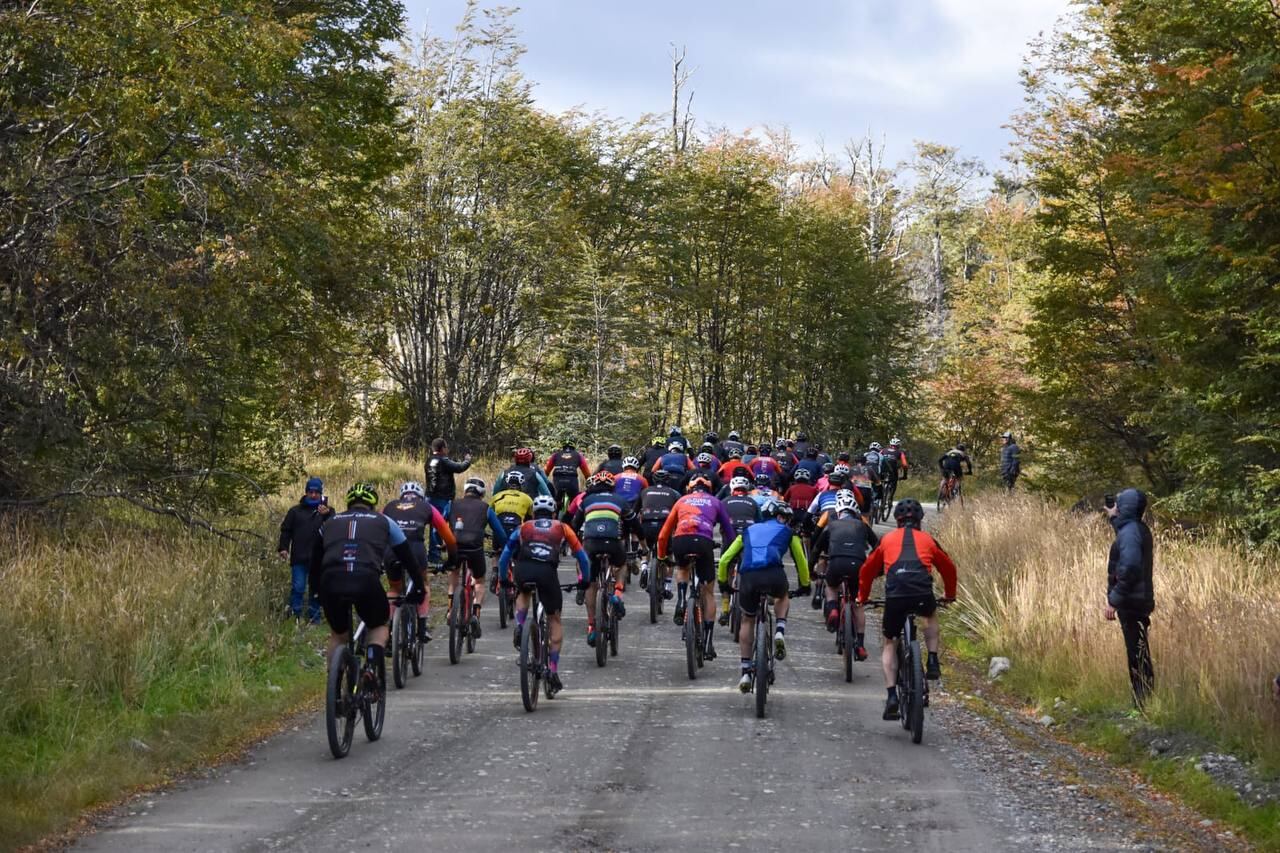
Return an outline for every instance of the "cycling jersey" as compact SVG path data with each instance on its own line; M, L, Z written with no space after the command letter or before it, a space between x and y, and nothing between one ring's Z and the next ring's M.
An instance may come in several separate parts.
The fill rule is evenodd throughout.
M873 484L879 482L878 468L870 463L858 463L851 466L849 477L852 485L869 489Z
M593 492L585 495L574 515L573 527L582 533L583 540L608 539L618 539L622 536L626 523L635 516L630 503L612 492Z
M532 505L532 498L523 491L516 489L505 489L492 496L491 507L509 536L522 524L531 517Z
M642 493L648 486L647 480L635 471L624 471L615 478L614 489L614 494L629 502L634 506L635 502L639 499Z
M879 540L873 529L854 514L841 517L828 517L827 522L812 545L810 559L823 554L832 559L845 559L855 566L860 566L865 560L869 550L877 545Z
M905 452L900 448L891 448L882 454L882 470L886 478L895 481L899 478L901 471L905 470L908 466Z
M784 500L795 510L806 511L818 494L817 486L804 482L798 482L792 484L784 494Z
M662 455L654 465L654 470L662 470L678 481L682 481L687 472L695 470L694 464L687 454L679 452L669 452Z
M313 566L318 555L320 572L335 570L350 572L363 570L380 573L387 551L407 541L405 534L393 520L373 509L347 511L332 515L321 527L319 536L313 546Z
M416 499L389 502L384 509L383 514L395 522L410 542L424 543L426 539L427 527L432 527L450 552L456 550L456 540L447 522L438 510L425 500Z
M734 494L722 499L735 531L739 536L744 529L760 520L760 506L749 494Z
M465 497L452 503L449 524L452 529L460 551L483 550L487 525L491 533L495 550L499 550L504 547L507 537L506 531L493 509L482 499L475 497Z
M817 517L821 515L833 507L837 496L837 490L826 490L818 493L810 504L807 509L810 515Z
M505 483L506 475L512 471L518 471L523 475L524 479L521 485L521 490L531 498L535 498L541 495L552 496L552 489L543 472L531 465L513 464L503 471L501 475L496 479L496 483Z
M745 452L745 446L741 441L733 440L725 440L722 444L722 448L726 461L735 451L741 454Z
M741 476L751 479L753 475L749 467L739 459L731 459L720 466L717 475L722 482L729 482L734 476Z
M728 541L736 536L732 521L723 503L715 496L701 492L694 492L679 499L673 507L659 535L658 542L658 555L660 559L666 557L670 540L674 536L698 536L713 540L715 526L719 525L723 541Z
M863 565L860 573L859 600L864 602L869 598L874 580L883 573L886 577L884 598L907 598L933 595L933 572L936 567L943 579L946 598L954 598L956 590L956 567L950 558L928 533L909 527L903 527L886 534Z
M796 470L806 470L810 472L810 483L816 483L822 476L822 465L815 459L802 459L796 466Z
M722 582L728 581L728 568L735 557L741 556L738 568L739 573L748 574L782 567L784 557L789 550L795 562L800 586L807 586L810 580L808 563L798 536L793 535L789 527L773 518L750 526L725 550L719 562L718 579Z
M600 463L595 471L599 472L604 470L617 476L623 472L623 460L618 458L607 458Z
M748 466L753 475L765 474L770 477L771 481L776 484L781 474L781 467L776 459L767 455L761 455L754 458Z
M590 569L586 554L577 536L569 526L555 519L547 518L536 518L523 524L508 540L499 558L499 573L502 578L509 578L509 567L513 558L547 565L553 568L558 567L562 544L567 542L577 561L579 581L589 576Z
M664 485L655 485L647 488L642 492L640 502L640 514L642 522L647 525L652 523L661 524L665 522L672 508L681 497L680 493L671 487Z
M571 488L576 488L578 484L578 473L581 472L583 476L590 476L591 472L584 457L576 450L565 448L550 457L545 464L544 469L545 474L551 477L553 482L558 489Z
M963 476L962 466L968 468L968 473L972 475L972 466L971 461L967 454L955 449L951 449L938 460L940 469L944 475L952 475L958 478Z
M767 487L758 487L750 493L752 498L762 510L770 503L775 501L779 501L782 497L774 490Z
M880 470L882 461L882 455L879 451L869 450L864 455L865 463L870 469L878 474Z

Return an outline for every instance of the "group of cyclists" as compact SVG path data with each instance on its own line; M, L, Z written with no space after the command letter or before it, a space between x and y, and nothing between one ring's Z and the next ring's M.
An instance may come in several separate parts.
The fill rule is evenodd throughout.
M876 577L886 576L882 660L887 691L884 719L898 719L895 640L910 612L920 618L928 650L927 678L940 678L934 573L942 575L946 600L955 598L955 567L936 541L921 529L924 507L911 497L892 503L899 479L909 476L910 463L900 438L832 455L802 432L792 438L746 443L735 429L723 440L710 431L697 446L676 426L630 456L616 443L594 467L570 439L539 465L533 448L518 447L490 493L482 478L467 477L460 498L437 499L454 488L435 481L465 471L468 463L448 461L439 438L427 466L432 498L420 482L403 482L398 495L379 512L377 490L363 482L348 490L346 511L332 513L316 537L310 569L331 629L330 650L347 641L352 606L368 628L366 651L372 673L383 673L389 610L380 575L385 571L394 595L409 589L407 601L417 605L419 634L428 640L429 572L446 572L451 604L466 569L475 587L467 630L477 639L486 592L514 596L515 646L530 615L529 594L533 589L548 618L550 691L564 689L558 666L563 642L560 560L571 555L575 563L577 604L587 606L586 644L602 643L596 610L601 587L615 617L625 616L624 590L632 574L644 590L656 583L664 599L674 599L674 623L684 626L696 585L702 614L720 614L701 621L706 659L715 659L714 627L730 624L730 597L737 591L741 691L752 690L754 612L762 591L774 602L774 658L785 658L789 597L810 595L812 574L825 581L824 620L829 631L836 631L839 589L856 589L856 660L866 660L864 607ZM973 468L961 444L939 461L944 485L955 468ZM898 528L879 538L873 524L891 513ZM798 583L793 591L783 562L790 555ZM490 578L486 538L496 559ZM372 690L383 690L385 679L377 674Z

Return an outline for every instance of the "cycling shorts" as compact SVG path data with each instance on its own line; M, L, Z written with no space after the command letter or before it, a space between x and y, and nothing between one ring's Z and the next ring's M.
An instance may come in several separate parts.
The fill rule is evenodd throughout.
M405 571L397 558L391 556L384 565L384 570L389 580L398 583L405 579ZM412 553L420 566L426 566L428 553L425 541L409 539L408 544Z
M711 583L715 582L716 562L714 553L715 545L713 540L697 535L679 535L671 539L671 554L677 567L685 567L690 561L700 583Z
M883 609L882 632L885 639L895 639L902 631L907 619L908 614L912 613L924 617L930 617L936 612L937 606L936 597L932 594L921 596L886 598Z
M828 587L838 592L839 585L846 578L849 582L851 591L856 597L859 580L859 573L862 562L850 557L828 557L825 582Z
M542 606L548 615L558 614L563 609L563 595L556 567L545 562L533 560L516 560L513 570L517 588L522 588L526 585L534 586Z
M597 582L599 570L597 566L601 565L601 561L594 559L597 555L602 555L609 564L615 567L622 567L626 562L626 550L621 540L616 538L598 538L583 540L583 546L588 555L591 568L590 582Z
M458 570L462 569L464 565L469 567L473 578L479 580L485 578L487 567L485 551L481 548L477 549L459 550L457 556Z
M326 619L335 634L346 634L353 628L350 611L353 604L359 617L370 630L387 624L390 616L390 607L378 572L366 570L347 571L340 569L331 569L322 574L319 583L319 595Z
M649 551L656 554L657 543L660 532L664 526L665 520L660 520L656 521L642 521L641 526L644 540Z
M781 598L787 596L790 590L789 582L785 570L780 566L774 566L761 569L739 573L739 582L738 601L741 612L745 616L754 618L757 614L756 609L758 596L763 592L774 598Z

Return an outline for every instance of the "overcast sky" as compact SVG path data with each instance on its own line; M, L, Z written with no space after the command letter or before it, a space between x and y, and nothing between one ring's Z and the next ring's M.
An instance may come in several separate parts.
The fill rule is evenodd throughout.
M951 144L997 168L1011 136L1002 126L1022 103L1018 72L1029 42L1068 10L1070 0L825 0L786 3L751 0L529 0L514 19L528 50L522 64L541 106L556 112L575 106L626 118L670 110L670 42L686 46L692 68L693 108L700 129L721 125L735 131L786 124L797 140L811 147L822 140L831 151L870 130L886 140L891 161L906 157L915 139ZM411 29L452 30L465 7L465 0L405 0Z

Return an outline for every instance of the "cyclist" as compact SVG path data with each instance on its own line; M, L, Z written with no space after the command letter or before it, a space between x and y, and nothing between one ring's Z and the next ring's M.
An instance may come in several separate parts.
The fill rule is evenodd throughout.
M585 458L576 448L572 439L565 439L561 450L550 456L544 466L544 472L551 480L558 505L565 509L580 492L579 472L584 478L592 475Z
M812 502L818 495L818 490L810 481L811 475L809 469L797 467L794 472L793 482L788 487L783 496L783 500L793 509L795 527L804 537L811 536L815 519L809 514L808 509Z
M803 459L808 457L808 451L812 449L806 432L800 430L796 435L792 449L795 454L798 458ZM814 451L814 458L816 458L816 448L812 448Z
M750 461L749 467L758 480L759 476L763 474L768 476L770 486L776 488L782 476L781 464L769 452L768 445L761 445L759 455Z
M719 480L726 483L737 477L741 476L750 479L754 476L743 460L742 451L736 447L729 449L729 459L721 465L717 472Z
M850 466L846 466L848 473L850 485L858 499L860 510L864 515L870 515L872 510L872 504L878 493L879 476L878 471L878 455L874 455L875 463L871 461L873 454L869 452L863 460ZM838 465L837 470L842 466Z
M812 565L820 558L826 557L826 590L825 618L828 632L836 632L839 621L839 607L838 594L841 582L848 579L851 591L856 592L859 582L859 570L870 550L878 544L879 539L872 528L859 516L857 502L851 492L846 490L838 493L832 513L811 547L809 559ZM860 602L854 608L855 647L853 651L856 661L866 660L865 637L865 612Z
M822 465L818 462L816 449L812 447L808 447L803 456L797 463L796 470L806 470L809 474L808 483L815 484L823 476Z
M642 465L641 470L646 479L652 479L651 475L654 463L666 452L666 443L661 435L655 435L652 439L651 444L643 450L640 456Z
M626 549L623 538L635 516L631 503L614 493L615 478L609 472L601 471L588 478L586 492L573 518L572 527L580 536L587 554L618 572L626 564ZM599 584L608 582L608 569L601 567L601 573L597 574L597 561L592 559L588 577L579 580L576 603L581 605L587 600L588 623L587 628L587 644L594 647L598 639L595 593ZM614 581L614 590L611 601L620 619L626 614L622 598L623 580L620 574Z
M631 503L633 509L637 506L642 493L649 485L648 481L639 473L640 463L636 457L630 455L624 459L621 473L615 476L614 485L614 493Z
M410 546L405 534L395 522L377 511L378 497L376 490L367 483L356 483L346 494L347 508L345 512L331 514L314 538L309 559L309 580L319 592L322 608L331 630L326 659L331 658L335 649L346 643L352 628L350 610L353 605L368 629L367 659L377 674L377 685L370 685L375 699L385 687L384 651L389 635L387 624L390 616L388 601L381 582L381 571L389 552L393 553L416 585L410 601L417 603L425 593L424 563Z
M621 446L617 444L610 444L606 451L606 459L601 462L596 468L596 472L602 471L608 471L616 476L622 472L623 468L623 450Z
M711 451L717 460L717 466L727 460L728 456L723 445L720 441L718 434L714 431L709 431L704 434L704 445L711 445Z
M660 470L664 471L667 477L668 484L679 490L683 488L688 476L694 472L696 466L679 442L673 441L668 444L667 452L656 461L653 467L654 472Z
M534 451L528 447L519 447L513 453L513 464L503 471L498 478L498 482L506 483L508 474L514 471L522 475L521 489L532 499L542 495L553 496L553 491L550 483L542 471L534 465Z
M407 539L411 550L420 564L428 566L427 534L432 530L444 544L448 555L447 562L451 564L457 559L457 543L445 517L426 500L424 487L419 482L409 481L401 484L399 500L390 501L382 513L396 523ZM429 642L431 638L426 622L430 606L430 586L425 584L422 588L424 597L418 605L418 621L419 635ZM403 588L404 569L399 559L390 559L384 567L392 590L397 593Z
M898 528L884 536L860 568L859 602L864 603L868 600L875 577L886 576L884 593L882 665L888 694L883 715L884 720L896 720L899 716L899 703L895 688L897 662L896 639L903 629L909 612L920 616L927 649L926 678L933 680L940 678L939 650L940 628L936 615L937 601L934 596L933 575L935 569L941 574L944 584L944 601L954 600L956 591L956 567L950 558L930 535L920 529L924 516L923 506L915 499L905 498L893 509Z
M506 545L507 532L493 508L485 501L486 487L484 480L472 476L465 481L463 499L454 502L450 512L449 525L457 542L457 559L448 576L448 595L451 605L457 590L463 564L469 566L472 575L474 596L470 624L472 635L477 639L481 637L479 617L483 602L485 589L484 579L487 568L484 546L487 527L491 535L494 551L500 551Z
M938 463L942 478L938 488L940 494L949 487L949 481L954 477L956 489L960 486L966 468L969 475L973 475L972 462L967 453L965 444L957 443L954 448L949 450L939 458Z
M738 600L742 618L739 634L741 673L739 688L743 693L750 692L753 668L752 651L757 600L760 593L765 591L775 602L775 657L781 661L786 655L785 632L789 601L789 584L783 564L784 556L789 550L797 567L798 595L807 596L810 592L808 563L799 539L793 535L788 524L791 513L790 506L773 500L763 510L763 521L749 526L724 552L719 560L717 576L721 593L729 594L728 568L740 554Z
M680 450L687 454L690 446L688 439L683 434L680 427L674 425L669 428L667 441L668 447L674 443L680 445Z
M829 478L835 467L835 463L828 461L822 464L821 474L815 485L820 492L827 491L830 485Z
M834 505L838 492L846 488L848 481L847 472L842 470L833 470L826 478L827 482L826 488L819 492L809 506L807 511L812 518L816 519L818 524L822 524L821 520Z
M722 499L731 520L736 535L740 536L743 530L761 519L760 505L751 494L752 484L747 477L735 477L729 484L730 493ZM721 598L720 624L726 627L729 623L729 611L730 597L726 595ZM736 570L736 565L730 567L729 581L730 587Z
M523 491L524 474L520 470L510 469L501 477L502 488L493 495L489 503L509 538L522 524L532 518L532 498ZM495 571L490 582L490 591L496 593L499 581L498 573Z
M897 479L907 479L909 472L909 461L905 450L902 446L902 440L896 436L890 440L889 448L882 454L889 462L888 471L892 482L896 483Z
M715 456L709 452L702 452L694 459L696 469L693 476L701 475L710 481L713 493L718 493L722 485L718 472L719 467Z
M752 496L757 502L759 506L763 509L765 505L772 501L780 501L781 497L777 491L772 487L772 479L770 475L765 473L760 473L755 475L754 480L754 488L752 492Z
M557 571L562 544L567 543L578 563L579 582L590 575L590 569L586 553L577 537L568 525L554 518L557 509L554 498L541 496L532 502L533 519L523 524L509 539L499 558L499 567L504 583L509 583L511 562L515 560L514 583L521 588L526 584L535 584L541 605L548 616L549 630L549 683L554 693L564 688L557 671L563 637L561 616L563 596ZM529 614L530 599L522 589L517 599L515 612L514 645L519 650L522 629Z
M670 581L657 557L657 545L658 537L672 509L681 496L680 492L670 486L665 472L658 470L653 474L655 482L643 491L640 498L640 526L647 550L657 575L655 582L664 583L663 597L669 600L672 596ZM649 581L649 560L646 560L640 575L640 587L647 590Z
M696 473L688 486L688 493L676 502L658 537L658 553L660 560L670 554L676 561L677 599L673 618L676 625L683 625L686 613L690 567L702 585L702 611L707 617L703 627L706 659L714 659L716 655L712 643L714 621L709 616L715 612L715 581L714 529L719 524L722 547L737 535L724 503L711 493L712 483L704 476Z
M741 455L745 450L745 446L742 441L740 433L736 430L731 430L728 435L723 445L725 462L732 456L735 449L741 459Z

